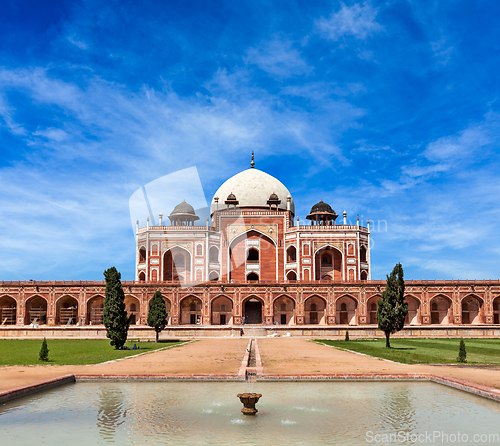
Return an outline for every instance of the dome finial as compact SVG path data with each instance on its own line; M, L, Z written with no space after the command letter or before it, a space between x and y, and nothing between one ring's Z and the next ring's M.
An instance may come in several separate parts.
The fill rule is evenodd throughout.
M254 151L252 151L251 162L251 168L254 168L255 164L254 159Z

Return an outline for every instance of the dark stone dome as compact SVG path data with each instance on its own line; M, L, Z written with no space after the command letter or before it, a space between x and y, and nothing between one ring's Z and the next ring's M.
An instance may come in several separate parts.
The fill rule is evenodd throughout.
M227 198L226 201L234 201L236 200L236 196L232 193L230 193Z
M320 201L320 202L314 205L311 209L310 215L311 214L324 213L335 214L334 210L332 210L331 206L321 200Z
M174 210L172 211L171 215L180 214L187 214L196 215L195 212L194 208L184 200L183 202L175 206Z

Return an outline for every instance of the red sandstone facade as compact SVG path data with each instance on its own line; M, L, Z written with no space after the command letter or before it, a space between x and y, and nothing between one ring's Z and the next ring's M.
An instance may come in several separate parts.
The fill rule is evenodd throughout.
M252 167L229 179L216 192L211 205L211 221L198 227L193 224L199 218L188 203L182 202L169 214L170 226L163 224L161 213L158 226L137 227L136 281L124 283L126 309L135 325L146 325L148 303L155 291L160 290L165 298L170 326L186 325L191 326L258 324L270 326L376 326L377 302L385 286L384 281L370 281L370 226L348 225L344 211L342 224L335 223L337 216L328 204L321 201L313 206L308 217L312 225L300 225L294 214L294 202L286 187L276 179ZM0 287L0 325L101 326L105 284L101 282L1 282ZM409 311L406 326L481 325L499 325L500 281L409 281L406 290Z

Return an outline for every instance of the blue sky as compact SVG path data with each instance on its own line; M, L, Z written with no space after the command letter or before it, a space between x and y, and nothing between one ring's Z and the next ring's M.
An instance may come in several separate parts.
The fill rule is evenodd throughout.
M353 222L357 214L372 221L372 278L383 279L397 261L403 263L406 279L497 279L500 253L500 181L499 142L500 3L496 1L389 1L385 2L321 1L55 1L49 2L4 0L0 17L0 280L103 280L102 271L115 264L124 279L133 280L135 255L128 203L133 191L160 177L196 165L208 202L221 182L249 166L250 151L255 150L257 167L279 178L292 192L301 221L319 198L329 203L339 214L345 209Z

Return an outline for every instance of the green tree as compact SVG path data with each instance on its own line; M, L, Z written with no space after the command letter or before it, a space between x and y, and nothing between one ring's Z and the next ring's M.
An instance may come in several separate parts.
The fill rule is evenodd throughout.
M463 337L460 341L459 354L457 358L457 362L460 363L466 363L467 361L466 357L467 357L465 342L464 343Z
M147 321L148 325L155 329L156 335L156 343L159 339L159 334L165 327L167 323L167 315L165 302L162 295L160 291L156 291L153 297L149 303L149 309Z
M408 304L404 302L404 295L405 285L402 265L398 262L389 276L387 276L386 288L378 302L377 316L378 326L385 334L386 338L386 348L390 348L390 335L400 330L404 327L404 323L408 310Z
M47 345L46 338L44 337L41 348L39 354L39 360L41 361L48 362L49 358L48 357L49 350Z
M347 330L346 329L345 336L345 341L349 341L349 334Z
M120 279L121 275L114 266L104 272L106 283L105 296L103 312L103 321L107 331L107 337L112 341L109 343L117 349L122 349L127 339L127 335L131 320L127 315L124 301L125 297Z

